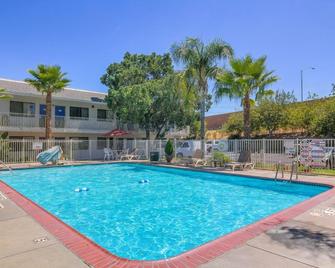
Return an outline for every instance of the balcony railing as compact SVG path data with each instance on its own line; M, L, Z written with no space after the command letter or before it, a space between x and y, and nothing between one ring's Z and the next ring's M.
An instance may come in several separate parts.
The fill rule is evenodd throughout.
M53 116L51 120L51 127L59 130L62 129L90 130L105 130L107 131L116 128L116 124L115 120L107 119L88 118L78 117L71 117ZM16 113L0 113L0 130L16 129L45 128L45 116L43 115L26 114Z

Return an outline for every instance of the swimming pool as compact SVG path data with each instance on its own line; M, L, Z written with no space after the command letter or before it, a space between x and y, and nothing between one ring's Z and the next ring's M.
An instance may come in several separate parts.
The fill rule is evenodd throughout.
M128 259L145 260L154 260L168 258L194 248L309 198L329 189L328 187L289 183L281 183L272 181L236 176L150 166L141 164L123 164L90 165L71 167L58 167L54 168L15 170L11 176L8 172L0 173L0 178L21 193L34 201L86 236L114 254ZM75 192L74 189L88 187L89 191ZM149 183L138 183L142 180L149 180Z

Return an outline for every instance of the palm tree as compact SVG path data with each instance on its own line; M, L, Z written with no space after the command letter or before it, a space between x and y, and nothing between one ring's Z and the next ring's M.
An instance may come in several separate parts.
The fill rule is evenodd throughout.
M45 135L46 139L50 139L52 137L51 128L51 118L52 98L52 94L58 92L62 90L69 85L70 81L66 77L65 79L66 73L61 72L61 66L51 66L40 64L42 65L38 65L36 70L28 70L28 72L34 77L25 79L25 81L37 89L37 91L41 92L42 94L46 94L46 110L45 131Z
M265 66L266 58L265 56L255 59L248 55L244 58L238 59L231 59L230 62L231 70L225 70L220 74L218 74L217 81L215 87L215 94L216 100L220 100L222 97L227 96L230 98L237 98L241 99L241 104L243 107L244 135L248 139L251 134L250 108L254 101L250 98L254 95L256 101L260 99L264 96L273 94L273 90L266 90L267 86L275 82L279 79L277 76L273 75L273 71L267 71Z
M200 119L201 123L200 134L202 140L201 145L202 156L204 156L205 149L205 145L204 141L205 137L205 121L206 99L208 95L208 81L215 78L219 69L217 65L218 61L221 60L232 57L233 53L233 50L231 46L222 40L215 40L206 45L199 39L195 38L187 38L183 42L174 44L171 49L171 53L174 60L178 63L184 64L186 76L192 77L195 83L200 99Z
M0 88L0 100L6 100L11 98L12 96L6 92L7 91L3 88Z

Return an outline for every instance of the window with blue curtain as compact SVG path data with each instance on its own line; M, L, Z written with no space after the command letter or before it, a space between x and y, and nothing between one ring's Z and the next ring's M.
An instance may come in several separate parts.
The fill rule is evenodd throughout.
M55 106L55 116L57 116L64 117L65 115L65 107L63 106Z
M46 105L44 104L40 104L39 109L39 114L42 115L46 115Z

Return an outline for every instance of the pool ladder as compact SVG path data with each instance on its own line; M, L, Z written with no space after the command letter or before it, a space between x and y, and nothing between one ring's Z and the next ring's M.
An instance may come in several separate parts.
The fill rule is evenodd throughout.
M12 169L6 164L2 161L0 161L0 165L4 166L6 168L11 172L9 173L12 173Z
M295 180L298 180L298 163L295 159L293 162L292 160L291 168L290 177L289 181L291 182L293 178L293 174L295 173ZM279 162L276 164L276 168L275 181L279 180L278 179L278 174L281 170L281 179L285 178L284 177L284 174L285 164Z

